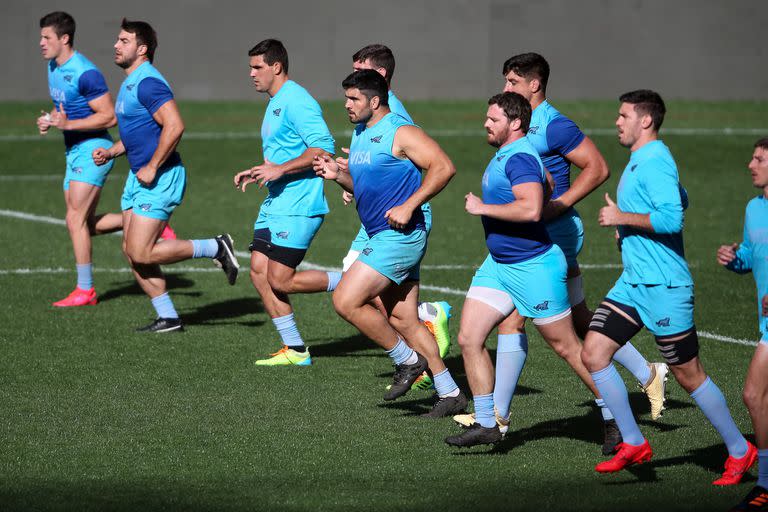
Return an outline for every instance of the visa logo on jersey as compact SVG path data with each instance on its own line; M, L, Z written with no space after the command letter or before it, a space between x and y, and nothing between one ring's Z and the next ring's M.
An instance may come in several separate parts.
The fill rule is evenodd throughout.
M349 163L351 165L362 165L366 164L371 165L371 157L370 152L366 151L364 152L358 151L350 154Z
M52 99L55 103L60 103L65 102L66 98L65 92L57 88L49 88L50 95Z

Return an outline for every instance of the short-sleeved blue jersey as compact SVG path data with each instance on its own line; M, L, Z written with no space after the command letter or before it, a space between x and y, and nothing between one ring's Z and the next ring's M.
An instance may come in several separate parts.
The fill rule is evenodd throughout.
M403 104L395 95L392 90L389 90L388 95L388 104L390 111L404 118L410 123L415 123L411 117Z
M553 177L555 185L551 198L555 199L570 188L570 163L564 156L572 151L584 140L585 136L575 123L563 115L545 100L533 110L529 129L527 136L541 158L545 167Z
M743 240L736 252L736 258L728 265L729 269L739 273L745 273L752 271L756 284L758 296L758 307L760 311L762 297L768 293L768 198L761 194L750 201L746 207L743 236Z
M156 68L149 62L144 62L129 75L125 79L120 89L115 107L118 123L120 136L125 148L131 171L136 172L150 161L158 146L162 126L153 118L153 114L162 106L173 98L173 94L168 83ZM175 151L164 162L162 169L168 168L180 163L180 155Z
M621 279L630 284L681 286L693 285L693 281L684 255L683 232L683 195L675 162L667 146L660 139L648 143L633 152L620 180L617 193L617 207L624 212L650 215L650 221L654 229L653 233L626 226L618 226L624 269Z
M69 119L74 120L87 118L95 112L87 103L108 93L108 87L102 74L95 65L79 52L75 51L70 59L60 66L56 63L55 59L50 60L47 67L48 73L49 92L55 109L61 106ZM106 129L91 131L63 131L65 144L67 148L85 140L96 138L103 138L111 140L108 131Z
M410 160L398 158L392 154L392 147L397 130L403 126L414 126L402 117L390 112L370 128L362 123L357 125L353 133L350 146L349 169L353 182L357 209L362 223L369 237L373 237L377 232L392 229L384 215L388 210L405 202L421 185L421 171ZM418 208L413 214L410 222L402 231L410 232L414 229L425 229L423 210Z
M333 154L335 142L323 118L321 107L308 91L292 80L288 80L270 100L267 106L261 128L264 159L275 164L281 164L299 157L309 148L319 148ZM315 175L314 171L308 169L307 171L286 176L267 184L269 193L261 208L264 213L276 215L300 215L311 216L324 214L329 211L324 194L323 179Z
M539 183L543 188L546 179L543 164L536 150L526 136L500 148L488 164L482 179L482 198L484 203L497 205L513 203L516 199L511 187L525 183ZM543 222L510 222L488 217L482 216L487 246L492 257L497 262L507 264L521 262L546 252L552 245Z

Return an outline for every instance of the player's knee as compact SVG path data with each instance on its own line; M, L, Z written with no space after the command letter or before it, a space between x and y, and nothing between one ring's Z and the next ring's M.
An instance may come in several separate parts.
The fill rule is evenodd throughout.
M482 339L479 343L475 336L472 336L464 330L460 330L457 338L457 342L462 352L470 352L481 350L483 346Z
M751 415L755 417L768 407L768 389L759 387L754 385L748 381L745 385L742 396L743 400Z
M65 218L66 224L69 230L82 228L87 223L86 212L72 208L68 208Z
M610 363L610 358L604 356L598 345L588 335L581 349L581 360L585 367L591 372L596 371L605 367Z
M581 351L581 345L577 342L575 343L563 340L564 341L559 341L550 345L553 351L560 357L565 360L569 360L575 357L580 357Z
M271 272L267 274L267 280L271 288L277 293L284 294L288 294L293 292L293 289L291 279L287 279L282 276L276 275Z
M350 299L345 294L335 291L332 295L332 300L335 311L343 318L348 321L351 321L352 314L354 310L354 305Z
M125 253L129 260L131 262L135 265L149 265L153 263L151 259L151 252L144 249L145 248L137 247L127 244L125 251Z

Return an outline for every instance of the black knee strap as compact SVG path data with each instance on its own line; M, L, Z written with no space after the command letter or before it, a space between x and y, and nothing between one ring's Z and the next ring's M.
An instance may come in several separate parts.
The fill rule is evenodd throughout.
M307 250L280 246L272 243L270 229L260 229L254 231L254 237L249 247L250 252L259 252L265 254L269 259L295 269L303 260L306 254Z
M660 337L656 336L656 343L658 348L665 360L670 365L680 365L688 362L699 355L699 343L695 326L689 330L678 334ZM667 341L674 338L677 341Z
M608 337L618 344L622 346L628 342L633 336L639 332L643 325L638 313L634 308L605 298L595 311L589 325L589 330L600 333ZM635 321L634 323L621 314L612 309L607 303L612 305L623 312Z

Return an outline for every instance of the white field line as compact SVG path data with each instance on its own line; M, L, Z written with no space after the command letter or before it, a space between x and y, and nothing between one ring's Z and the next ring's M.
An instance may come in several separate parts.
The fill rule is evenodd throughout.
M64 220L46 216L35 215L11 210L0 209L0 216L10 217L19 219L56 225L66 225ZM71 273L73 269L57 268L31 268L4 270L0 270L0 275L22 275ZM749 346L756 346L758 342L742 339L737 339L705 331L698 331L699 337L727 343ZM196 272L200 273L221 272L218 268L170 266L163 270L169 273ZM424 290L459 296L465 296L466 290L423 284L419 287ZM333 271L340 271L341 267L332 267L319 265L309 262L303 262L299 268L312 270ZM477 268L470 265L436 265L432 266L425 265L421 268L428 269L432 267L436 269ZM109 269L94 268L94 272L113 273L130 273L130 268ZM621 266L616 264L592 265L584 264L581 268L617 268ZM250 253L245 251L234 251L238 257L250 259Z
M724 127L720 128L665 128L661 129L661 135L690 136L730 136L763 135L768 134L768 128L743 128ZM260 131L198 132L192 131L184 134L184 138L191 140L218 140L261 139ZM427 131L432 137L485 137L485 132L480 129L436 129ZM61 137L46 137L34 134L1 134L0 142L26 142L45 141L61 143ZM612 135L616 134L615 128L588 128L583 130L586 135ZM343 130L338 136L348 137L352 135L352 130Z

